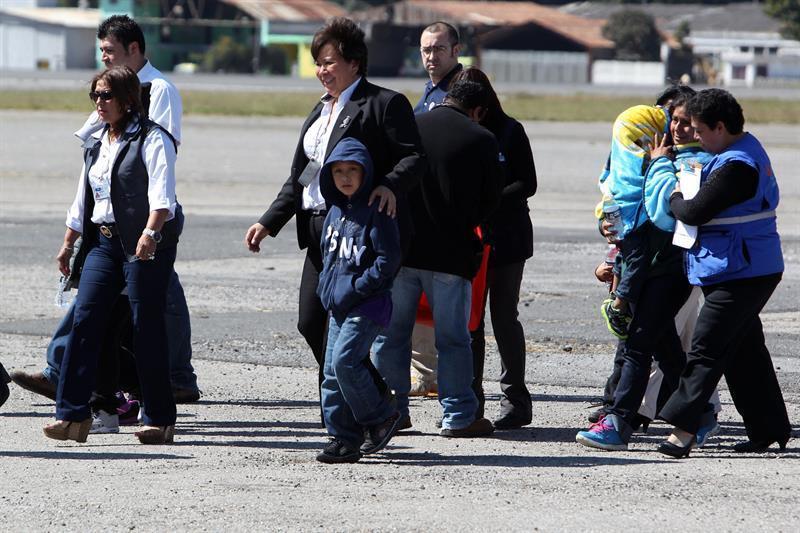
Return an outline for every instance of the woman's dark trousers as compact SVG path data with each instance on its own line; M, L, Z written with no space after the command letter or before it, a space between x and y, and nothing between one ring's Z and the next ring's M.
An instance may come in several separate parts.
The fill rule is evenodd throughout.
M781 274L725 282L703 288L705 302L700 312L685 370L681 375L679 387L661 411L660 417L688 433L697 433L703 409L720 379L724 375L737 410L742 416L748 437L751 441L782 440L789 436L791 428L781 391L764 338L759 314L781 279Z
M623 364L618 384L614 393L614 403L606 412L616 415L625 423L621 435L625 442L629 440L636 417L647 387L653 357L657 358L660 368L664 375L664 382L676 388L685 361L685 357L675 325L674 318L687 299L691 291L691 287L682 273L674 273L647 279L643 287L629 329L629 335L622 354Z
M532 418L532 408L531 397L525 383L526 353L524 331L518 319L518 306L521 283L525 262L488 268L486 287L493 331L498 347L501 363L500 387L502 395L500 405L500 417L511 416L529 424ZM482 384L485 358L484 316L482 318L479 327L471 333L473 357L473 388L479 403L476 417L482 417L484 412L485 398Z
M98 243L88 254L83 268L76 302L73 326L64 356L57 392L57 420L81 421L91 416L89 402L96 378L97 364L113 306L123 288L127 285L133 318L136 361L143 400L146 406L143 421L146 425L159 426L174 425L176 417L176 410L170 384L167 339L163 314L166 303L166 291L176 255L176 246L158 250L153 260L127 262L119 237L107 238L98 233Z

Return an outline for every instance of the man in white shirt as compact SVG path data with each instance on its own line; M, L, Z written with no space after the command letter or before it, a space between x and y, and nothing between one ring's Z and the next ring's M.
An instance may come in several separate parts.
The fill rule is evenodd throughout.
M136 72L141 84L150 83L149 98L149 118L167 130L180 145L181 138L182 101L178 90L145 57L145 43L143 34L137 23L126 15L114 15L102 22L98 28L99 47L102 61L107 68L114 66L127 66ZM85 141L91 134L104 126L94 111L82 128L74 134Z
M149 99L148 112L149 118L167 130L179 145L181 138L182 103L178 90L145 57L145 42L142 30L136 22L126 15L113 15L99 24L97 35L102 60L107 68L114 66L127 66L136 72L144 88L149 83ZM177 403L188 403L200 399L194 371L191 362L191 338L190 319L184 293L177 274L173 273L168 290L165 318L169 335L169 352L173 393ZM20 371L12 372L11 377L16 384L35 393L54 399L62 358L72 326L74 305L69 310L59 325L47 350L47 366L43 372L29 373ZM104 126L95 110L75 135L83 142L101 133ZM182 213L175 216L183 217Z

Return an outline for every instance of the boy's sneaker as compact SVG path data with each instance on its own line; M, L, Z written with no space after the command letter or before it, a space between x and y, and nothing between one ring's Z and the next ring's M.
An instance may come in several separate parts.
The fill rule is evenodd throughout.
M380 424L368 428L365 432L365 440L360 449L361 454L366 455L378 452L384 448L395 434L399 431L402 419L398 411L396 412Z
M93 414L93 418L89 434L114 434L119 433L119 418L117 414L111 414L103 410L99 410Z
M361 457L361 452L356 448L352 448L343 442L334 438L330 442L316 457L317 461L329 464L344 463L356 463Z
M139 422L138 417L140 413L140 404L138 400L127 400L117 408L117 414L119 417L119 425L127 426L130 425L137 425Z
M607 299L602 304L600 310L609 331L619 339L624 340L628 339L628 330L632 317L628 314L618 309L613 306L613 300Z
M592 424L588 430L578 432L576 436L576 441L581 444L589 447L601 449L609 451L623 451L628 449L628 444L624 442L615 427L611 419L612 414L604 417L596 423Z
M696 447L702 447L707 444L709 439L717 435L721 431L721 427L718 423L715 417L710 423L704 426L699 428L696 437Z

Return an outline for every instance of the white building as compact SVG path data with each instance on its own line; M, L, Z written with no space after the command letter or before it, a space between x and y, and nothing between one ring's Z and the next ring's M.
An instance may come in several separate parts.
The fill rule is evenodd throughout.
M96 32L100 19L100 11L95 9L26 7L10 7L10 4L20 5L26 2L15 2L3 0L0 9L0 69L32 70L37 69L54 70L95 68L95 50Z
M800 41L783 38L780 34L781 22L766 15L762 3L704 4L615 4L595 2L577 2L561 7L562 11L590 18L608 18L612 13L625 9L635 9L645 11L654 17L659 30L666 34L673 34L683 23L688 23L690 31L684 42L691 46L696 59L696 67L703 70L704 81L731 86L777 84L800 81ZM695 72L694 79L701 72Z

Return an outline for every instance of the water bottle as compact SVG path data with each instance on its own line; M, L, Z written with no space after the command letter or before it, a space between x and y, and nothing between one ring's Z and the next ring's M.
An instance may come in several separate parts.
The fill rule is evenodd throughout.
M606 255L605 260L605 264L613 268L614 264L615 264L616 258L619 252L619 248L615 245L610 245ZM606 285L609 291L611 291L612 285L612 281L607 281Z
M70 307L72 301L73 293L71 293L68 287L69 282L69 278L62 275L61 277L55 299L55 305L63 309L66 309Z
M603 213L604 219L608 221L611 225L608 229L616 232L618 236L622 231L622 223L620 206L611 198L606 198L603 203Z

